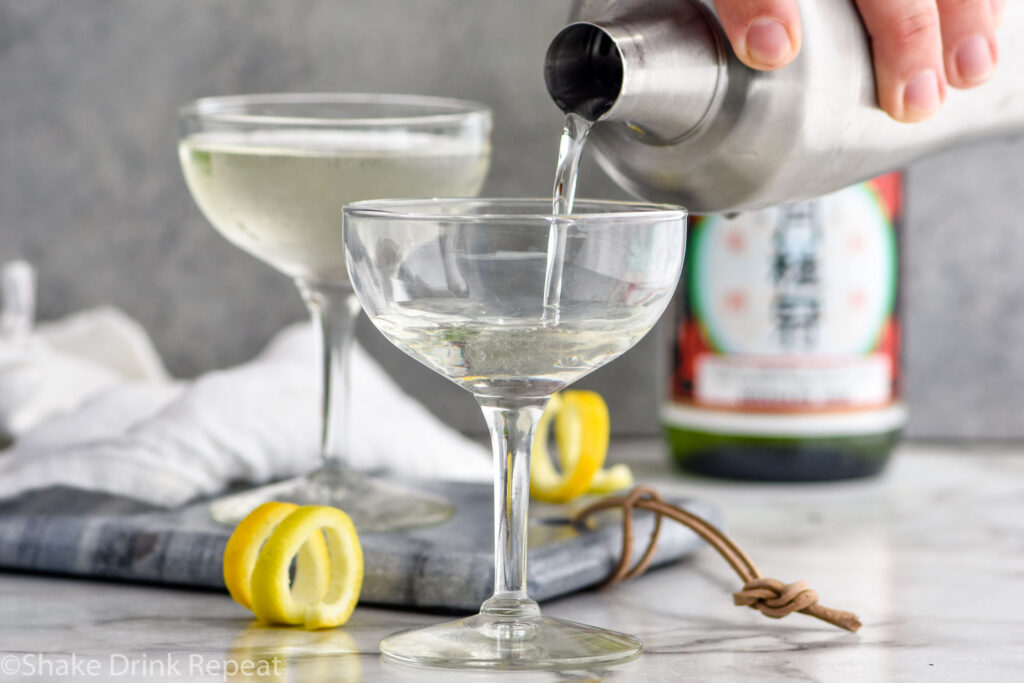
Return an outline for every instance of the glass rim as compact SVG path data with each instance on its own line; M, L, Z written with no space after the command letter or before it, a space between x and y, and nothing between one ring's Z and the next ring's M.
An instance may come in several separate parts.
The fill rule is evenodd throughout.
M261 93L202 97L191 101L179 108L178 114L181 119L195 118L209 122L289 126L333 126L356 127L404 126L420 124L457 123L477 117L491 118L492 114L490 106L477 101L436 96L383 93L330 92L311 93ZM414 115L378 117L356 116L350 117L296 116L257 114L222 111L217 109L249 104L315 105L320 104L376 104L431 108L437 108L438 112Z
M552 198L486 198L466 197L462 198L413 198L364 200L350 203L343 207L343 215L364 218L383 218L422 222L494 222L502 220L528 221L549 223L560 219L585 222L631 219L660 220L685 219L689 212L683 206L647 202L592 199L582 198L574 201L575 207L585 206L609 210L584 213L574 213L556 216L549 211L532 213L507 213L449 214L440 212L403 210L413 206L428 207L456 206L463 204L478 204L500 206L533 206L551 208Z

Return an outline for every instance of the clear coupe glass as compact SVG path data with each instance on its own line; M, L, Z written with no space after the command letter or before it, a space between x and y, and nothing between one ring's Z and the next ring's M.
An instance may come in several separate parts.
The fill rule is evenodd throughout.
M220 498L210 506L216 520L232 525L267 499L343 507L360 531L386 531L434 524L448 519L453 509L444 499L362 475L346 465L350 394L346 361L359 308L346 271L340 219L343 204L398 193L406 196L477 195L484 182L490 162L491 113L486 106L471 102L431 97L370 94L263 94L200 99L182 108L179 154L187 185L204 215L226 239L294 279L322 337L322 467L310 475Z
M641 652L641 642L625 634L543 616L526 591L526 535L530 452L537 423L550 395L628 350L652 328L670 300L680 275L685 245L685 211L677 207L579 200L572 216L551 216L551 200L444 199L362 201L345 207L345 242L351 279L364 310L380 331L400 349L475 395L489 426L495 462L494 594L473 617L388 636L379 646L386 657L421 665L510 669L575 668L630 659ZM557 316L545 309L545 274L562 271ZM553 265L549 247L553 233L565 238L561 262Z

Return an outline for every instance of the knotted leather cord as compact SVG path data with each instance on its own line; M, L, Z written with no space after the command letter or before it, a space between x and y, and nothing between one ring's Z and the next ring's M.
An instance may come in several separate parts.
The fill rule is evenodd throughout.
M647 569L652 559L661 528L662 518L669 517L688 527L714 548L728 562L744 583L743 589L733 594L734 604L738 606L748 606L771 618L781 618L798 611L855 633L862 625L854 613L824 607L818 603L818 595L801 580L788 585L776 579L764 578L753 561L720 530L700 517L665 502L653 488L639 485L623 497L610 497L587 507L576 516L575 521L579 523L599 511L621 506L623 513L623 539L622 552L617 568L601 587L607 587L620 581L636 577ZM646 549L639 561L630 569L634 538L633 511L636 507L656 513L655 524Z

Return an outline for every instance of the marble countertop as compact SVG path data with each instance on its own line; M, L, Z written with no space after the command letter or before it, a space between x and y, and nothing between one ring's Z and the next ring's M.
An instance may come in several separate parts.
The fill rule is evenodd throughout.
M739 580L713 550L603 592L586 592L542 605L547 614L633 633L645 642L645 654L634 662L598 671L507 674L514 681L618 680L995 681L1021 680L1024 669L1024 446L982 447L910 444L903 447L884 476L871 481L808 485L760 485L682 478L665 467L660 442L614 443L612 458L633 460L638 477L667 493L688 494L710 500L723 510L727 530L767 575L789 582L804 578L820 594L823 605L857 612L865 627L851 635L798 613L778 622L730 602ZM423 670L382 662L375 653L379 639L391 631L440 621L439 615L359 607L346 627L318 632L260 627L223 593L0 572L0 680L22 680L34 673L48 680L128 680L489 681L495 674Z

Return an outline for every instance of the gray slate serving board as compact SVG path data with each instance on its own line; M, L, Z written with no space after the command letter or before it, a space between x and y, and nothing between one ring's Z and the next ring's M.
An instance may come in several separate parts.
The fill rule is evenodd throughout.
M155 509L127 499L68 489L49 489L0 504L0 567L115 579L224 589L220 562L230 530L210 520L205 500L177 510ZM455 516L443 525L401 533L360 535L365 557L365 576L361 600L366 603L436 609L475 610L492 590L492 486L446 482L405 482L447 496L456 506ZM546 600L595 585L609 575L617 563L621 540L620 512L608 512L596 517L591 529L578 529L567 522L575 507L535 504L531 505L528 560L528 588L533 599ZM665 524L653 564L662 565L689 555L703 543L698 537L678 524ZM701 501L673 501L716 523L716 511ZM638 539L646 538L653 525L653 515L640 511L634 516ZM634 551L638 559L643 544Z

